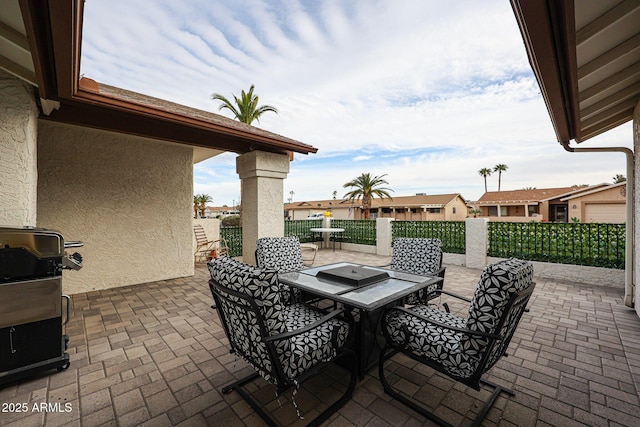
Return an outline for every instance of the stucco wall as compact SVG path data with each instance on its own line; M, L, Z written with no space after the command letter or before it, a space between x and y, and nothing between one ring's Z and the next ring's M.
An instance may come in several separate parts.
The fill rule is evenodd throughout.
M37 108L33 95L32 88L20 80L0 70L0 226L36 226L36 218L37 172L36 168L37 128Z
M77 250L84 256L83 269L64 272L64 293L75 293L193 275L193 234L192 227L193 181L192 148L155 141L142 138L44 121L40 121L38 144L38 226L58 230L69 240L82 240L85 246Z
M626 201L626 196L620 191L625 189L625 187L616 187L579 197L573 198L568 201L569 209L569 219L576 217L581 222L606 222L601 220L601 218L596 218L590 219L586 217L586 205L592 203L620 204L624 205Z

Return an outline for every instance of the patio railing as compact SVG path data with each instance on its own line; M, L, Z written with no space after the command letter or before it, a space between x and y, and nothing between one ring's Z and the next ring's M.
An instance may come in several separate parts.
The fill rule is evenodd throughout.
M461 254L465 254L465 241L466 235L465 222L461 221L392 221L392 237L409 237L432 238L438 238L442 241L443 247L443 252Z
M526 223L488 222L488 238L489 242L488 255L498 257L518 257L529 260L538 261L612 268L624 269L625 251L625 224L583 223Z
M342 242L375 246L377 244L376 225L376 221L368 220L343 220L335 219L331 221L331 227L342 228L345 230L342 234Z
M489 221L488 226L488 246L487 255L500 258L516 257L536 261L624 269L625 259L625 224L617 224L573 223L569 224L551 223L514 223ZM392 221L391 226L391 237L436 237L442 240L444 253L464 254L466 250L466 230L464 221ZM332 220L331 225L335 227L344 228L343 242L368 245L377 245L376 221L366 220ZM309 242L319 239L310 232L310 228L321 227L322 220L295 220L285 222L285 236L299 236L301 242ZM230 248L230 256L242 256L242 227L221 227L221 236L225 238Z
M322 222L321 218L316 220L302 220L284 221L284 233L285 237L293 236L297 236L301 243L310 242L317 240L317 236L315 236L310 230L311 228L322 227Z

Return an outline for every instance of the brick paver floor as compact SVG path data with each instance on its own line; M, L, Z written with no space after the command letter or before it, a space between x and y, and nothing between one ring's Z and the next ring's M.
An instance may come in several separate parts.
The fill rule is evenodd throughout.
M247 364L231 355L217 314L210 307L213 301L207 285L208 272L202 264L191 277L74 295L72 316L66 331L70 338L71 367L66 371L49 373L0 388L0 426L28 427L33 426L245 426L264 425L251 408L235 393L222 395L222 386L251 372ZM640 321L635 312L622 304L622 290L536 278L537 286L530 305L509 348L510 356L499 361L487 378L516 390L515 398L500 397L482 425L491 426L640 426ZM395 355L388 367L390 380L399 388L419 399L455 425L468 425L488 392L475 392L403 357ZM396 402L383 392L374 368L358 384L352 400L325 423L331 426L407 426L430 425L422 416ZM348 374L341 366L331 367L304 384L295 398L308 420L341 392ZM290 401L291 391L275 400L275 389L259 379L249 388L282 425L303 425ZM448 264L444 288L471 297L481 271ZM343 260L372 265L384 265L390 258L340 250L320 250L315 266Z

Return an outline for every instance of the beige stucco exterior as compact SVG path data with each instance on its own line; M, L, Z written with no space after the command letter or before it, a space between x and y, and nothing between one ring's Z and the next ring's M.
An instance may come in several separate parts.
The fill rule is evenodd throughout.
M391 218L395 220L428 221L462 221L469 215L465 199L459 194L450 194L446 195L431 195L397 196L392 199L386 199L373 198L370 219ZM363 212L361 206L361 201L333 200L320 200L318 201L305 201L285 204L285 208L292 220L306 219L310 215L316 213L329 212L334 219L363 219Z
M78 250L84 257L82 270L64 272L65 293L75 293L192 275L194 271L192 237L193 151L191 147L149 140L143 138L44 121L40 121L38 128L38 226L59 230L67 239L84 241L84 247Z
M516 222L544 221L563 222L571 222L575 220L580 222L619 223L625 222L625 200L626 183L614 184L602 183L589 186L507 191L501 192L489 192L484 194L479 201L470 203L473 207L481 210L479 217L487 217L493 221Z
M569 218L575 218L580 222L591 222L600 223L611 222L620 223L624 222L626 195L626 184L615 185L600 191L575 197L568 200ZM590 215L590 208L595 206L603 207L610 210L615 210L615 216L612 211L610 215Z
M0 195L0 226L35 226L37 221L36 208L37 182L37 165L36 161L37 139L37 108L31 87L20 80L0 70Z
M193 172L194 150L191 146L62 123L40 118L34 90L20 80L0 71L0 226L15 227L35 226L60 231L66 240L81 240L85 245L77 250L84 258L82 270L64 272L63 292L71 294L194 275L193 201ZM255 150L239 157L238 170L243 180L244 201L245 251L253 251L257 237L283 235L282 206L283 182L289 167L289 156ZM217 227L209 234L217 238Z

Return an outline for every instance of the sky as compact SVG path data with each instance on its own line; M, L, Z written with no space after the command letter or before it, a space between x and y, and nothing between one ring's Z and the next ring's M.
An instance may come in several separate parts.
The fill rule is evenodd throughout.
M135 0L86 0L81 65L81 74L93 80L233 118L229 110L217 110L221 102L210 99L214 92L230 98L253 85L261 103L275 106L279 113L265 113L255 126L317 147L317 154L296 154L284 184L284 201L331 199L335 190L339 199L349 190L342 185L363 173L384 177L395 196L459 193L469 201L477 200L486 190L478 170L504 163L509 168L502 174L501 189L543 188L611 182L616 174L625 174L625 157L619 153L568 153L558 143L508 0L393 0ZM237 204L240 197L240 181L235 171L235 153L225 153L194 165L194 194L209 194L215 206ZM579 147L633 146L631 123L581 143ZM498 177L496 172L487 178L488 191L498 191Z

